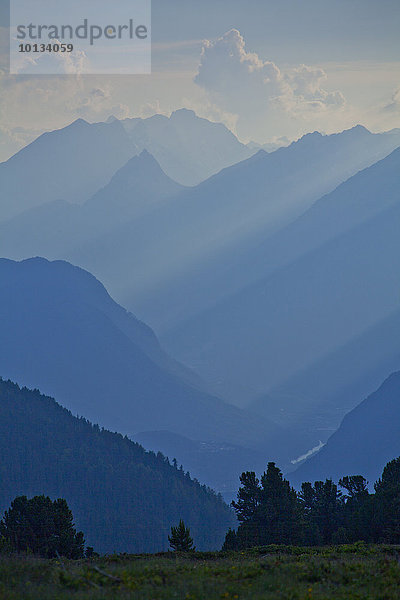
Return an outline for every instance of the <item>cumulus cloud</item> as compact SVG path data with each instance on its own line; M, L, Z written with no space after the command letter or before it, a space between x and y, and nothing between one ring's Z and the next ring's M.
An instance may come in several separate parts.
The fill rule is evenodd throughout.
M214 41L204 41L198 72L194 79L195 83L207 91L213 101L226 109L243 117L250 113L262 115L270 111L285 111L294 115L304 111L343 107L345 100L340 91L329 92L322 87L327 78L326 73L320 68L302 65L284 73L275 63L261 58L258 54L246 51L245 40L238 30L233 29Z
M213 42L206 40L203 45L199 69L194 82L210 93L219 102L225 104L230 111L237 112L251 109L252 107L261 108L267 103L285 94L288 87L284 77L277 66L273 62L261 60L257 54L247 52L245 48L245 41L238 30L233 29Z
M67 126L72 120L81 117L89 121L104 121L111 115L121 119L131 116L129 107L120 102L111 84L105 85L102 78L76 76L60 77L56 76L46 77L11 76L0 72L0 161L5 160L36 137L45 131Z
M309 105L313 107L334 106L339 107L345 105L345 99L343 95L340 91L329 92L323 89L322 85L327 79L327 75L323 69L316 67L308 66L303 64L289 72L286 77L295 98L302 104Z
M19 143L24 141L24 130L28 132L34 123L36 128L40 133L44 131L62 127L78 117L91 121L104 121L111 115L121 119L131 116L130 107L120 102L120 98L111 82L105 83L104 78L93 76L89 78L78 75L62 76L45 76L37 77L0 74L0 110L1 126L3 127L3 148L8 142L11 154ZM31 99L27 106L27 98ZM4 130L7 123L7 131Z

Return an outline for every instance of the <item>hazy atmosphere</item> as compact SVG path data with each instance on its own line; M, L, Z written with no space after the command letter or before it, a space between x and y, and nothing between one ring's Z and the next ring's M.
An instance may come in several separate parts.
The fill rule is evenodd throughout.
M73 0L68 4L40 0L24 22L24 0L10 1L0 0L0 489L0 585L13 598L40 600L95 598L112 588L115 599L136 598L203 600L399 598L400 491L400 7L396 0L248 0L153 0L149 0L120 1L116 9L97 0ZM56 28L66 15L75 24Z

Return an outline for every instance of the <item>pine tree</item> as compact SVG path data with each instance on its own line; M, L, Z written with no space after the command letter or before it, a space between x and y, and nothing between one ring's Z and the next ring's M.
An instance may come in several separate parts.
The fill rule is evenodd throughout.
M301 507L295 491L283 477L281 471L271 461L261 479L261 485L253 472L243 473L240 479L242 486L239 490L237 502L232 503L241 524L237 532L237 543L240 548L244 548L274 543L278 544L299 543L301 539Z
M240 479L242 485L239 490L237 502L233 502L240 524L236 532L231 529L227 532L223 549L227 550L240 549L271 544L322 545L327 544L344 544L360 541L377 543L400 544L400 457L387 463L380 478L375 484L375 494L369 494L367 479L360 475L344 476L338 483L347 493L342 493L331 479L314 483L306 482L302 484L301 491L297 494L274 463L270 462L260 482L252 471L243 473Z
M260 503L261 495L261 489L259 483L259 481L254 472L248 472L243 472L240 478L241 486L237 494L237 502L232 501L232 507L235 509L239 522L243 522L248 521L253 518Z
M367 480L359 474L352 476L346 476L339 480L339 486L346 490L346 494L343 496L345 503L343 507L344 517L344 525L348 542L355 542L360 540L373 541L373 529L371 528L372 516L372 497L369 493ZM336 544L339 534L335 534L333 540Z
M303 543L308 546L322 545L323 541L321 533L314 517L314 512L316 496L314 486L309 482L303 482L301 488L301 490L298 495L299 500L302 512Z
M400 544L400 457L387 463L383 471L382 476L375 484L375 493L373 501L374 527L374 534L378 542L383 542L393 544Z
M73 517L65 499L58 499L53 502L50 498L43 495L29 499L25 496L16 497L9 510L5 512L3 519L0 523L0 534L13 552L29 552L48 558L55 558L57 554L73 559L82 558L84 554L84 537L82 532L76 532L73 522Z
M171 528L171 536L168 536L168 538L171 548L176 551L183 552L194 552L196 548L195 549L193 540L190 535L190 529L186 527L182 519L181 519L178 526L174 527L173 525Z
M262 488L260 505L257 511L260 525L260 541L261 545L274 543L279 544L298 544L301 540L301 510L297 495L295 491L287 480L283 478L282 472L273 462L269 462L267 468L261 479Z
M226 535L224 543L222 549L222 551L231 551L238 550L239 548L239 544L237 535L235 530L232 530L230 527Z
M343 496L331 479L327 479L325 482L317 480L314 484L314 496L311 514L313 523L317 526L322 538L323 544L330 544L332 541L332 536L338 528L342 526L343 504Z
M354 475L352 476L345 476L339 480L339 486L347 491L346 499L360 499L368 495L368 482L363 476L359 475Z

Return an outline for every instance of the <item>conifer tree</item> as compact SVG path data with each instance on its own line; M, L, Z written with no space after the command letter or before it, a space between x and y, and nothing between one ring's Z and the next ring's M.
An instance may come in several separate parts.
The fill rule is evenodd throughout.
M374 526L374 534L378 541L393 544L400 544L400 457L387 463L383 471L382 476L375 484L375 493L373 502Z
M186 527L182 519L181 519L178 526L171 526L171 536L168 536L168 538L171 548L176 551L183 552L194 552L195 550L194 544L193 540L190 535L190 529Z
M238 537L236 531L229 528L229 529L226 535L224 543L222 549L224 551L234 550L238 550L239 548L239 544Z
M301 534L300 509L297 494L288 481L284 479L281 471L273 462L269 462L267 468L261 479L262 488L260 506L258 509L258 519L262 525L260 528L260 541L261 545L274 543L281 544L299 543Z
M301 542L301 508L296 492L284 478L280 469L271 461L261 479L261 485L253 472L244 472L240 478L242 485L238 493L238 501L232 503L241 524L238 528L236 542L239 547L243 548L274 543L280 544ZM228 546L233 541L231 533L230 538L225 541Z
M258 507L260 503L261 495L261 489L259 483L259 481L254 472L248 472L243 472L240 478L241 486L237 494L237 502L232 501L232 507L235 509L239 522L244 522L249 520L255 516Z
M273 462L268 463L268 468L259 481L253 472L244 472L240 478L241 483L236 502L232 503L240 523L237 531L231 530L227 531L223 550L233 550L273 544L297 544L306 545L343 544L359 541L379 543L400 544L400 457L387 463L380 478L375 484L375 494L369 494L367 479L360 475L345 476L339 480L339 484L347 493L342 493L331 479L320 481L303 483L300 492L296 493Z
M29 499L25 496L18 496L12 503L10 509L5 512L3 519L0 523L0 534L13 552L30 552L48 558L55 558L57 554L73 559L82 558L84 554L84 537L82 532L76 532L74 527L72 514L65 500L59 499L54 501L43 495Z
M312 520L316 525L322 537L322 543L327 544L332 543L332 537L335 531L342 525L343 501L342 493L338 489L331 479L327 479L325 482L317 480L314 484L314 496L312 510Z

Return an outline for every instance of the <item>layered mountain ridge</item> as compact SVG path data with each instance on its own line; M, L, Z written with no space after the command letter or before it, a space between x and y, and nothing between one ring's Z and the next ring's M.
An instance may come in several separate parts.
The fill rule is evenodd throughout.
M4 259L0 259L0 332L2 343L0 350L0 371L4 377L57 398L60 403L71 411L103 426L134 438L137 432L153 430L165 430L199 441L242 446L244 455L249 447L261 455L274 452L275 441L280 435L280 428L269 421L232 406L205 392L199 380L188 370L166 355L160 347L152 330L114 302L100 283L88 273L65 262L51 262L37 258L18 263ZM218 483L222 492L226 482L214 479L213 468L219 470L217 452L206 483L213 484ZM232 464L232 471L227 478L230 482L235 473L236 465ZM184 463L184 458L177 454L176 458Z

